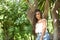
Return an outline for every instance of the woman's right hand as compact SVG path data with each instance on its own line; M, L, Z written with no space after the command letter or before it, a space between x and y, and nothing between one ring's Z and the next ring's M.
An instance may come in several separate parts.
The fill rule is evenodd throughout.
M40 37L40 40L43 40L43 37Z
M44 40L42 39L40 38L40 40Z

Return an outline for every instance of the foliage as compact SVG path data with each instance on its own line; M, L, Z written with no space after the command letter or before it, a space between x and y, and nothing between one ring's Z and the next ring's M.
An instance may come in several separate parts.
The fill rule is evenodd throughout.
M2 39L7 40L7 39L10 40L14 40L12 39L17 40L29 40L27 39L31 37L30 36L32 33L31 29L32 31L32 27L28 19L27 18L26 12L28 8L28 7L27 3L23 0L3 0L5 1L1 0L0 3L0 21L1 25L0 26L3 25L3 27L0 27L1 33L0 32L1 37L0 35L0 40L4 40ZM2 35L2 33L3 33L3 34Z
M0 0L0 40L32 40L30 39L34 40L34 36L32 34L32 26L29 21L27 17L27 13L26 13L28 8L29 8L25 0ZM51 20L52 20L50 13L49 11L48 16L48 28L50 33L53 33L53 25ZM40 9L43 13L44 9L45 0L38 0L38 9ZM34 2L33 0L32 1L30 0L31 4L35 3ZM55 1L51 1L53 5L53 3Z

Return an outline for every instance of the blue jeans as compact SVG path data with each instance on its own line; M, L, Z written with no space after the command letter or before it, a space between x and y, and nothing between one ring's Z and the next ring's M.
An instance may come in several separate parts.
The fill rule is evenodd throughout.
M50 37L48 32L46 32L43 38L43 40L50 40ZM42 33L38 33L37 36L36 40L40 40L41 34Z

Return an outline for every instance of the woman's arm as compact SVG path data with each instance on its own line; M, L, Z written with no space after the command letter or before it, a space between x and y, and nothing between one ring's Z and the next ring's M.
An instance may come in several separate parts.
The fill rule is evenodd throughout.
M40 40L43 40L43 37L45 33L47 25L47 23L46 19L43 19L42 22L43 23L42 34L40 38Z

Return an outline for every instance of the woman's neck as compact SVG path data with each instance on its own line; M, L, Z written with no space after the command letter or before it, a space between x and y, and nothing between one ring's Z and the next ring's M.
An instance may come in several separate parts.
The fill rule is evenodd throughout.
M42 19L41 18L39 19L38 20L38 21Z
M39 21L38 22L42 19L41 18L37 20Z

